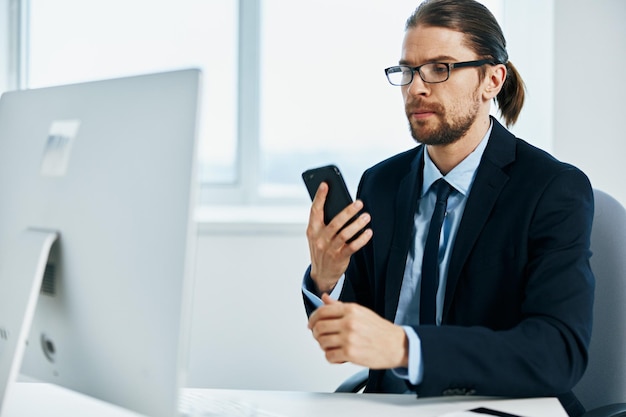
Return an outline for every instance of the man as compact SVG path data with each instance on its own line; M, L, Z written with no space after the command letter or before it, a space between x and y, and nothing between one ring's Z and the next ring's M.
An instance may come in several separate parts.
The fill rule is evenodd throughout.
M367 392L415 392L419 397L467 394L522 397L531 396L558 396L570 416L581 415L584 410L571 391L585 370L591 330L594 279L589 265L593 197L589 181L582 172L515 137L489 115L490 102L495 99L507 124L515 123L523 103L524 89L521 77L508 59L504 36L492 13L474 0L433 0L422 3L407 22L399 65L386 70L389 81L401 89L412 136L421 145L369 168L361 179L356 202L346 208L326 226L323 221L323 207L329 187L322 183L314 199L307 230L311 259L303 287L311 332L331 363L350 362L370 368ZM447 207L441 230L428 231L435 206ZM344 223L361 211L356 221L340 231ZM366 231L352 242L350 238L365 227Z

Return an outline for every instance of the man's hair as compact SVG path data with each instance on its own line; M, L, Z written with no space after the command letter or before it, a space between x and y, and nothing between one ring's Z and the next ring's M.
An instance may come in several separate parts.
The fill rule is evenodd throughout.
M427 0L422 2L406 22L406 31L419 25L441 27L464 33L467 45L471 49L482 59L490 59L497 63L505 64L507 69L507 77L496 99L500 112L508 126L515 123L523 106L525 94L523 81L519 73L509 60L506 48L506 42L502 30L494 16L484 5L473 0ZM485 76L486 72L483 67L481 77Z

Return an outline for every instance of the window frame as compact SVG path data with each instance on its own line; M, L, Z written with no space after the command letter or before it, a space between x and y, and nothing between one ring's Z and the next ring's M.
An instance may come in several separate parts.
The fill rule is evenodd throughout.
M0 57L2 57L5 63L5 67L0 73L0 87L1 91L6 91L20 89L24 89L27 84L27 76L28 62L27 49L25 43L28 30L28 8L29 4L28 0L0 0L0 20L0 28L5 28L5 32L0 34L5 41L0 43Z
M238 56L237 97L236 145L233 183L216 183L206 182L200 184L199 195L199 205L229 204L234 205L254 205L260 203L258 174L260 167L259 153L260 149L259 137L260 123L260 114L258 105L260 98L260 40L259 40L262 0L239 0L238 23Z

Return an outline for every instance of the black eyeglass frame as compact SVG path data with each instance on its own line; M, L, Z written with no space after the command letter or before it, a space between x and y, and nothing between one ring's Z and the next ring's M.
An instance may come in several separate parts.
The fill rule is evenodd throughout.
M451 70L456 68L471 67L479 67L486 64L495 65L499 63L489 59L483 59L479 60L452 63L438 62L430 62L417 66L413 67L406 65L401 65L389 67L384 70L389 83L395 86L403 86L411 84L414 78L414 73L418 73L423 82L430 84L435 84L444 82L449 79ZM424 65L434 65L432 64L445 65L448 69L446 78L440 81L425 81L420 70ZM389 77L390 70L400 68L409 68L411 71L411 77L408 82L401 84L394 84Z

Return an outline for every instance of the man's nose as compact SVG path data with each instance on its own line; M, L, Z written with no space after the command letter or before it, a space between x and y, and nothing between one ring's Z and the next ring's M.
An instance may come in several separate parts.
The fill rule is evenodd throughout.
M424 82L420 76L418 72L415 72L411 83L405 86L407 93L414 96L423 95L428 95L430 92L430 88L429 84Z

